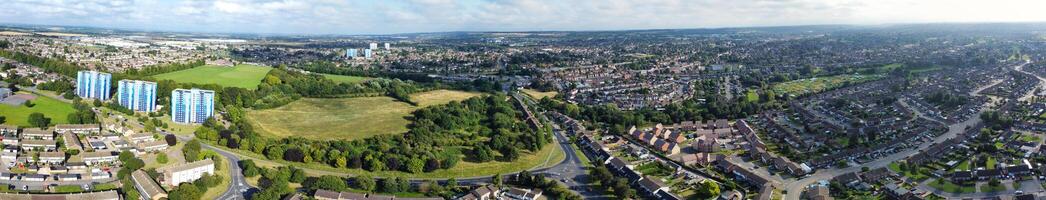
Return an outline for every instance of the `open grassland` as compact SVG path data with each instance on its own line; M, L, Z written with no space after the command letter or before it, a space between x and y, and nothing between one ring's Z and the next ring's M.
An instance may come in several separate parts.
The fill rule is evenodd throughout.
M458 101L480 95L479 93L444 90L437 90L428 92L418 93L411 96L413 101L418 102L419 106L415 107L388 97L366 97L329 99L305 98L274 109L248 111L248 121L258 130L262 133L278 137L299 136L314 139L343 139L354 140L384 134L399 134L407 131L407 125L411 122L405 118L416 109L427 106L447 103L451 101Z
M226 87L237 87L255 90L264 77L273 68L267 67L241 64L233 67L229 67L208 65L184 70L155 75L154 77L158 79L173 80L177 82L187 83L208 84L217 84Z
M532 97L537 100L541 99L545 97L554 98L557 93L556 91L543 92L532 89L523 89L522 92Z
M853 83L859 83L878 79L882 77L881 75L838 75L838 76L810 78L797 80L776 84L772 88L776 94L781 94L786 93L792 95L800 95L810 93L814 93L836 88L839 87L848 82Z
M339 75L325 74L321 74L325 77L335 82L342 83L357 83L372 79L374 79L370 77L352 76Z
M417 107L425 107L433 105L445 104L451 101L458 101L481 95L483 93L449 90L436 90L432 91L417 93L411 95L411 100L419 105Z
M7 117L3 124L20 126L25 127L30 125L28 122L28 116L35 112L43 113L46 118L51 118L51 124L58 124L67 123L68 115L76 112L75 108L70 104L44 96L34 95L38 97L30 101L35 105L32 107L27 107L24 105L15 106L7 104L0 104L0 116ZM28 94L30 93L19 92L19 94Z
M274 109L248 111L248 121L258 130L263 133L279 137L299 136L314 139L359 139L382 134L394 134L406 132L409 122L406 118L415 108L406 103L400 102L388 97L361 97L357 98L325 99L305 98Z

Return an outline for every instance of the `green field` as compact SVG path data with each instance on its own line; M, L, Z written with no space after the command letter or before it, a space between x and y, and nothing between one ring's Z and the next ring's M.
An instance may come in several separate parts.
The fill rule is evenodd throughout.
M328 79L329 79L338 83L357 83L372 79L374 79L370 77L352 76L339 75L325 74L320 74L322 75Z
M228 67L207 65L190 69L172 72L157 75L153 76L158 79L173 80L177 82L187 83L208 84L217 84L226 87L237 87L255 90L264 77L273 68L267 67L241 64L234 67Z
M68 115L76 112L72 105L58 100L43 96L36 95L36 99L31 100L34 106L30 108L23 105L18 106L14 106L6 104L0 104L0 116L5 116L7 120L2 124L21 126L23 127L31 125L28 122L28 117L31 113L38 112L44 114L46 117L51 118L51 124L58 124L67 123ZM21 94L28 94L30 93L18 92Z
M274 109L248 111L248 121L262 133L279 137L300 136L313 139L346 139L351 140L369 137L382 134L397 134L406 132L410 121L406 119L414 110L426 106L446 103L455 100L463 100L481 94L477 93L443 90L412 94L412 100L419 103L419 108L387 97L366 97L329 99L305 98Z
M814 93L836 88L842 86L845 82L857 83L869 81L878 79L882 77L881 75L838 75L838 76L810 78L797 80L776 84L771 87L775 93L780 94L786 93L792 95L800 95L810 93Z
M545 97L554 98L557 94L557 92L555 91L543 92L532 89L523 89L522 92L532 97L536 100L537 100L541 99Z

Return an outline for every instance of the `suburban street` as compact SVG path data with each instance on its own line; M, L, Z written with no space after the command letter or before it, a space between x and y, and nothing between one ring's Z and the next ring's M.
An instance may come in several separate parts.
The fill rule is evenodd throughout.
M986 111L991 102L989 101L975 114L964 121L949 125L947 132L934 138L932 142L925 142L917 147L902 151L865 163L844 168L840 168L820 169L813 174L791 182L786 183L783 188L788 193L784 195L784 199L800 199L802 193L805 187L818 181L825 180L829 180L840 175L853 172L859 172L864 166L873 169L887 167L889 164L916 154L928 148L932 145L938 143L954 138L961 133L967 131L967 128L977 127L981 125L983 121L977 116ZM1002 82L1000 79L991 83L971 91L971 95L980 95L979 92ZM916 113L921 117L923 117L921 113Z

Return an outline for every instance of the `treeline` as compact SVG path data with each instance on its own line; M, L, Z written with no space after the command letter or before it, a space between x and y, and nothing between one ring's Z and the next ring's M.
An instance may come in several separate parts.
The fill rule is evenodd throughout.
M946 110L958 107L966 103L970 100L964 96L942 91L937 91L923 97L928 101L926 102L932 103L943 108L940 110Z
M717 98L710 98L703 102L695 98L681 102L667 105L661 110L648 107L630 111L621 110L614 104L592 105L578 105L554 101L546 97L539 100L539 105L562 113L578 120L603 123L611 131L617 133L623 133L630 127L634 125L639 126L657 123L670 124L686 121L694 121L716 119L732 119L743 118L749 115L768 109L776 108L779 104L768 102L752 102L740 100L729 100Z
M268 159L307 163L320 163L336 168L362 169L375 172L380 171L401 171L411 173L419 173L452 168L463 158L476 162L484 162L496 160L514 161L525 151L535 152L551 141L550 136L543 132L530 128L521 120L522 114L515 110L504 95L494 95L485 97L474 97L461 102L453 102L443 105L426 107L415 111L409 131L401 135L381 135L359 140L312 140L296 137L277 139L266 138L254 132L252 126L246 122L243 111L232 107L225 117L233 123L227 128L210 119L195 132L197 138L211 141L230 148L246 150L263 155ZM308 130L302 130L302 134L308 134Z
M0 57L2 57L38 67L49 73L56 73L70 77L76 77L76 72L82 69L78 66L74 65L60 60L45 58L20 52L14 52L6 50L0 50Z
M260 176L259 180L261 191L253 195L250 199L267 200L276 200L294 191L287 187L287 183L300 183L305 190L312 192L320 189L339 192L349 191L354 192L363 192L367 193L378 192L389 194L398 193L419 193L429 196L451 199L456 194L463 192L468 188L459 186L456 180L452 179L440 184L433 180L415 185L411 184L409 180L402 178L389 178L379 179L364 175L345 178L339 176L327 175L316 177L307 177L303 170L292 167L283 167L269 168L257 166L252 159L241 160L239 164L242 168L244 176L250 178Z
M156 65L144 67L140 69L128 69L118 74L129 77L133 77L136 76L141 77L150 76L193 68L203 66L207 63L203 60L196 60L190 62L180 63L176 63ZM114 77L114 82L119 80Z

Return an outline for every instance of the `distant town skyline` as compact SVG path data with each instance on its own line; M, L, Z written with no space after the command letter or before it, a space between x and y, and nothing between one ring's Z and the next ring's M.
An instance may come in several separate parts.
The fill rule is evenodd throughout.
M1002 0L998 1L894 0L870 1L848 0L740 0L731 1L699 0L604 1L596 0L559 1L551 0L420 0L352 1L321 0L311 1L281 0L233 0L199 1L145 0L91 0L70 2L61 0L14 0L0 5L0 23L77 26L158 31L221 33L316 34L379 34L466 31L567 31L706 28L838 24L868 25L906 23L1003 22L1046 22L1046 13L1037 10L1046 6L1046 2L1030 0Z

